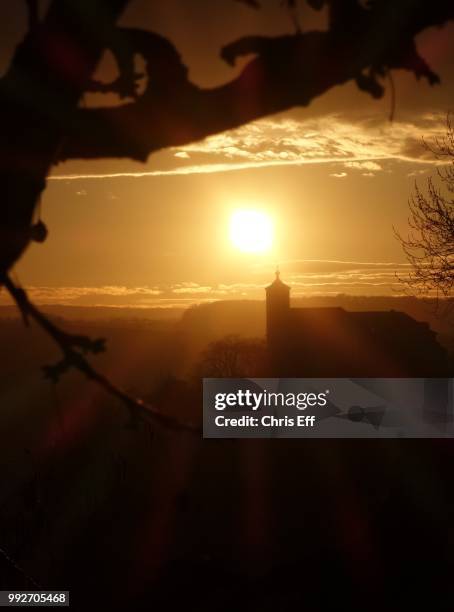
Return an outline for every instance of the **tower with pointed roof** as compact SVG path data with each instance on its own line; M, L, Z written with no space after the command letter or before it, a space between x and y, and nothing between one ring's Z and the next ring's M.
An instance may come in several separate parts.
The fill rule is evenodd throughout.
M275 274L275 279L270 285L266 287L266 321L267 343L270 348L278 350L286 334L289 319L290 301L290 287L281 281L279 269L277 268Z

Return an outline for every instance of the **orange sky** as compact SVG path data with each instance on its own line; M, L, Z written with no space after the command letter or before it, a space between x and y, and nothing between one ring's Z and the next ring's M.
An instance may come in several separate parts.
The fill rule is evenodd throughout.
M364 295L390 294L396 287L395 270L405 273L404 258L392 226L405 230L408 198L416 178L421 185L436 169L420 141L442 135L454 88L454 26L426 31L417 42L422 53L442 78L442 85L432 88L408 74L395 72L397 103L395 122L389 123L390 99L374 101L351 83L332 90L305 109L296 109L186 147L157 153L144 165L124 160L72 161L56 167L43 197L42 212L50 232L47 243L31 247L17 267L16 274L39 303L135 305L181 305L203 300L263 296L262 286L269 281L277 261L294 295L350 293ZM194 81L206 87L229 80L239 70L226 67L217 54L222 44L249 33L280 34L290 30L288 16L271 0L260 13L229 0L219 2L171 0L165 3L135 0L124 17L123 24L152 28L170 37L180 51ZM271 254L259 256L235 253L228 240L228 218L233 209L245 206L266 210L276 219L276 250ZM0 66L4 69L25 25L25 13L17 7L0 7L12 28L2 43ZM304 27L324 27L324 17L306 9L300 16ZM112 75L113 65L107 56L99 75ZM106 100L100 96L85 99L87 104L106 104Z

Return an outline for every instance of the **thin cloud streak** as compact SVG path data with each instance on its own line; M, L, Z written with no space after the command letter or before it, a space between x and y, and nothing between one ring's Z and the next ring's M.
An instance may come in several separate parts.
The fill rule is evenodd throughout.
M133 178L155 177L166 176L182 176L196 174L206 174L274 167L317 165L339 163L339 159L333 158L321 159L290 161L279 161L211 164L196 166L190 166L168 170L162 170L138 172L125 172L90 174L49 175L48 180L61 181L100 179ZM408 157L402 157L398 158L389 156L390 157L357 158L353 158L346 160L342 160L342 166L345 162L360 163L366 162L369 160L386 160L391 161L396 160L420 164L441 165L447 165L440 162L413 159ZM348 176L343 172L338 174L334 173L330 176L341 177ZM366 175L371 176L372 172Z
M213 173L283 166L298 166L319 164L338 163L339 159L334 158L320 159L292 161L245 162L243 163L234 163L212 164L182 167L169 170L161 170L138 172L124 172L92 174L78 174L52 175L47 178L50 180L62 181L88 179L140 178L149 177L201 174L209 174ZM365 159L352 158L348 161L363 163ZM379 159L385 160L390 158L374 158L374 160Z

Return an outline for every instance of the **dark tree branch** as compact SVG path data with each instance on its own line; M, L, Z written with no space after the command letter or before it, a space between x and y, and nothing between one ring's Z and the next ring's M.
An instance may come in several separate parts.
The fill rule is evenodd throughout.
M93 368L86 358L86 353L97 354L105 350L105 340L101 338L93 340L86 336L69 334L57 326L31 303L25 290L15 285L8 276L4 276L2 282L16 303L25 318L33 320L52 338L62 351L63 359L56 364L44 367L45 376L55 383L59 381L60 376L72 368L77 369L91 381L97 384L112 396L118 399L129 409L132 421L136 423L139 417L170 429L198 433L202 430L199 425L183 421L162 413L141 399L132 397L113 383L106 377Z
M392 2L377 2L375 10L363 10L356 1L356 16L346 11L341 22L342 9L337 8L329 31L301 33L273 38L259 36L245 37L226 46L221 50L222 59L231 64L241 55L255 54L256 58L250 61L239 77L224 85L213 89L201 89L188 80L186 67L182 64L179 54L170 42L151 32L131 29L117 29L116 35L122 37L124 48L143 57L147 67L148 85L142 96L135 101L114 108L80 109L71 120L66 139L59 153L58 160L77 158L126 157L144 161L153 152L169 146L183 145L216 133L239 126L256 119L297 106L307 106L313 100L335 86L355 79L359 88L377 98L383 95L384 89L378 79L394 68L412 71L417 78L426 78L431 85L440 80L416 50L414 39L425 28L443 23L454 18L454 5L435 0L429 6L404 0ZM122 92L113 84L112 91Z
M0 183L2 187L0 236L0 274L6 273L26 248L30 240L30 228L35 208L45 185L47 175L56 159L66 128L105 47L106 30L111 30L129 0L53 0L43 20L37 23L36 3L29 2L32 26L23 41L17 48L7 72L0 82L1 150Z

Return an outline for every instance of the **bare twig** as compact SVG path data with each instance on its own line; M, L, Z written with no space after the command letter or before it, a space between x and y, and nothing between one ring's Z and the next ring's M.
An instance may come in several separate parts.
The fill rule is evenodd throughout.
M0 547L0 553L10 566L16 571L24 577L28 581L30 585L34 586L35 588L42 589L42 585L41 585L31 576L23 569L21 565L19 565L17 561L11 557L11 556L5 549Z
M117 386L105 376L94 369L85 356L86 352L96 354L105 351L105 340L101 338L93 340L86 336L70 334L61 329L37 308L29 299L25 290L13 283L9 276L5 275L1 280L24 316L35 321L55 342L61 349L64 358L56 364L44 367L45 376L55 383L59 380L61 375L71 368L77 369L89 379L97 384L112 396L117 398L129 409L133 422L137 422L139 418L145 419L170 429L186 431L197 433L201 431L200 425L194 423L183 421L162 413L142 399L133 397Z
M424 192L416 183L409 205L408 236L403 236L395 229L395 235L400 242L407 260L411 265L411 272L406 279L399 280L418 293L427 294L435 293L436 297L452 298L454 289L454 200L452 196L454 192L454 130L450 114L447 119L447 132L445 138L436 140L434 145L424 143L425 147L439 159L452 164L438 171L438 184L430 177L427 182L427 187Z

